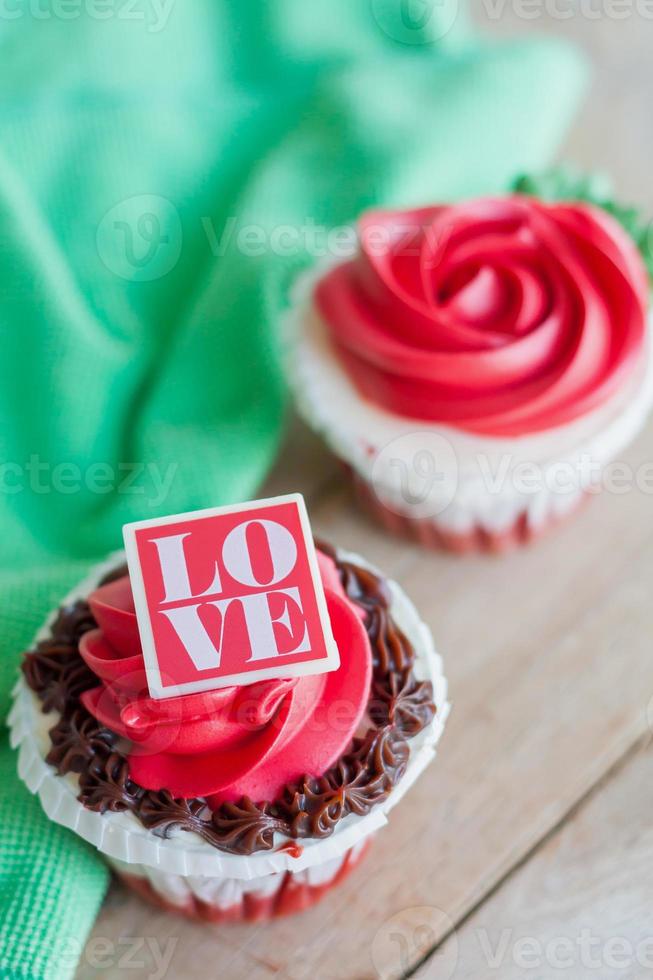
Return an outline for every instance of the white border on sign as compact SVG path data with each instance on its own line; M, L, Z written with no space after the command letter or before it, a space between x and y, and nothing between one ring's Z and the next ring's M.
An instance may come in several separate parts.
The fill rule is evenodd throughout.
M232 686L244 686L275 677L301 677L330 672L340 667L340 656L332 631L311 528L304 497L300 492L270 498L200 510L130 523L123 526L123 536L149 691L152 698L158 700ZM136 531L238 512L246 509L250 511L288 503L296 504L304 538L320 623L324 636L327 656L317 661L270 667L222 677L215 677L164 687L156 654L152 627L136 540Z

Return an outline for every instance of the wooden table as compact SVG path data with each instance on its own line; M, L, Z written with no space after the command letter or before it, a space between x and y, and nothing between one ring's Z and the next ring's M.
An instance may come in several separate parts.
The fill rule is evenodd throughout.
M152 950L169 955L168 978L342 978L346 980L411 974L441 980L537 978L636 978L653 975L653 750L649 745L653 715L653 495L636 490L598 497L573 523L533 548L504 558L457 558L426 553L377 531L356 509L332 457L297 423L292 434L293 450L285 452L265 490L279 492L300 489L306 494L317 533L363 554L403 584L430 625L446 662L454 708L435 764L394 813L366 862L317 908L296 919L253 927L200 927L151 909L114 884L81 961L78 979L162 976ZM651 100L653 79L650 57L653 23L637 15L634 1L628 18L521 21L507 12L485 26L500 35L550 28L576 37L593 56L599 68L594 91L570 142L568 155L584 167L611 170L618 188L653 211ZM624 457L635 468L653 458L653 426Z

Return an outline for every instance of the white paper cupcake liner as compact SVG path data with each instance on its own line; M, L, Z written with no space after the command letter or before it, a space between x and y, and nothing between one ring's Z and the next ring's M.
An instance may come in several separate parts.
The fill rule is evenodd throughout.
M108 862L119 875L144 879L154 893L166 902L179 909L185 910L189 904L197 900L214 909L226 912L240 907L248 898L267 899L277 895L285 886L288 872L278 872L247 880L218 876L194 875L186 876L175 874L145 865L129 864L107 857ZM347 863L355 864L370 838L366 838L344 855L296 872L291 872L294 886L307 886L311 889L325 887L336 879Z
M314 285L335 262L330 260L307 271L296 281L282 328L287 378L302 417L371 490L383 506L407 519L427 520L453 534L466 534L479 528L495 534L507 531L524 515L533 530L558 521L572 511L595 485L604 470L638 435L653 408L653 343L650 337L641 368L627 385L605 405L582 418L549 431L512 439L489 438L448 427L393 415L362 397L342 366L312 300ZM524 466L536 472L536 485L524 488ZM420 463L429 462L438 470L430 475L420 471Z
M428 627L421 621L415 607L397 584L389 580L393 617L415 648L417 656L414 671L419 680L431 680L437 713L431 724L409 741L410 755L405 774L386 801L375 806L367 816L349 815L340 822L331 836L322 840L310 839L295 841L302 849L298 856L279 849L245 856L223 853L191 832L180 831L167 839L158 837L129 812L99 814L84 807L78 800L78 781L74 773L61 777L44 761L50 747L49 731L60 717L57 712L43 714L40 702L21 677L14 690L14 702L8 721L12 746L18 749L18 772L25 785L38 796L47 815L92 844L108 858L123 865L141 866L173 875L250 880L288 871L296 873L330 862L340 862L346 853L387 823L389 813L432 760L449 711L446 679ZM118 552L99 566L63 600L64 605L87 596L110 570L124 562L124 553ZM381 574L361 557L340 551L338 556ZM49 635L51 623L56 615L54 610L34 639L35 643ZM289 839L279 835L274 847L281 846Z

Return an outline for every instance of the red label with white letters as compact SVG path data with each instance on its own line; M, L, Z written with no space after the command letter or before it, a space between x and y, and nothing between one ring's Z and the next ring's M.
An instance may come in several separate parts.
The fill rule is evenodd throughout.
M236 685L250 684L267 678L300 676L338 669L339 657L332 634L304 501L299 494L125 525L123 532L150 693L156 699Z

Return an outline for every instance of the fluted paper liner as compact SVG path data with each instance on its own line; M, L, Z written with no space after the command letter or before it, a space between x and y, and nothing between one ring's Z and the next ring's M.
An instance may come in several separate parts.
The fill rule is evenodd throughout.
M447 683L429 630L406 595L396 583L388 581L392 597L392 616L413 644L416 652L415 673L418 679L432 681L437 712L431 724L409 741L410 754L405 774L384 802L377 804L366 817L351 814L342 820L329 838L292 840L303 849L299 857L278 848L291 839L275 834L275 850L245 856L223 853L191 832L179 831L168 839L158 837L128 812L101 814L87 809L77 800L78 780L74 774L61 776L44 760L50 745L48 733L58 718L58 712L43 714L40 702L21 677L14 690L14 703L8 719L11 746L18 749L18 769L20 777L31 791L38 795L46 814L53 820L72 830L110 858L128 865L145 865L168 873L186 876L221 877L248 880L279 872L298 872L336 858L342 858L348 850L386 824L389 813L432 760L448 714ZM99 566L62 601L64 605L89 595L106 574L125 560L123 552L117 552ZM373 566L355 554L337 552L340 558L351 561L380 574ZM55 609L35 637L34 644L47 636L56 614Z

